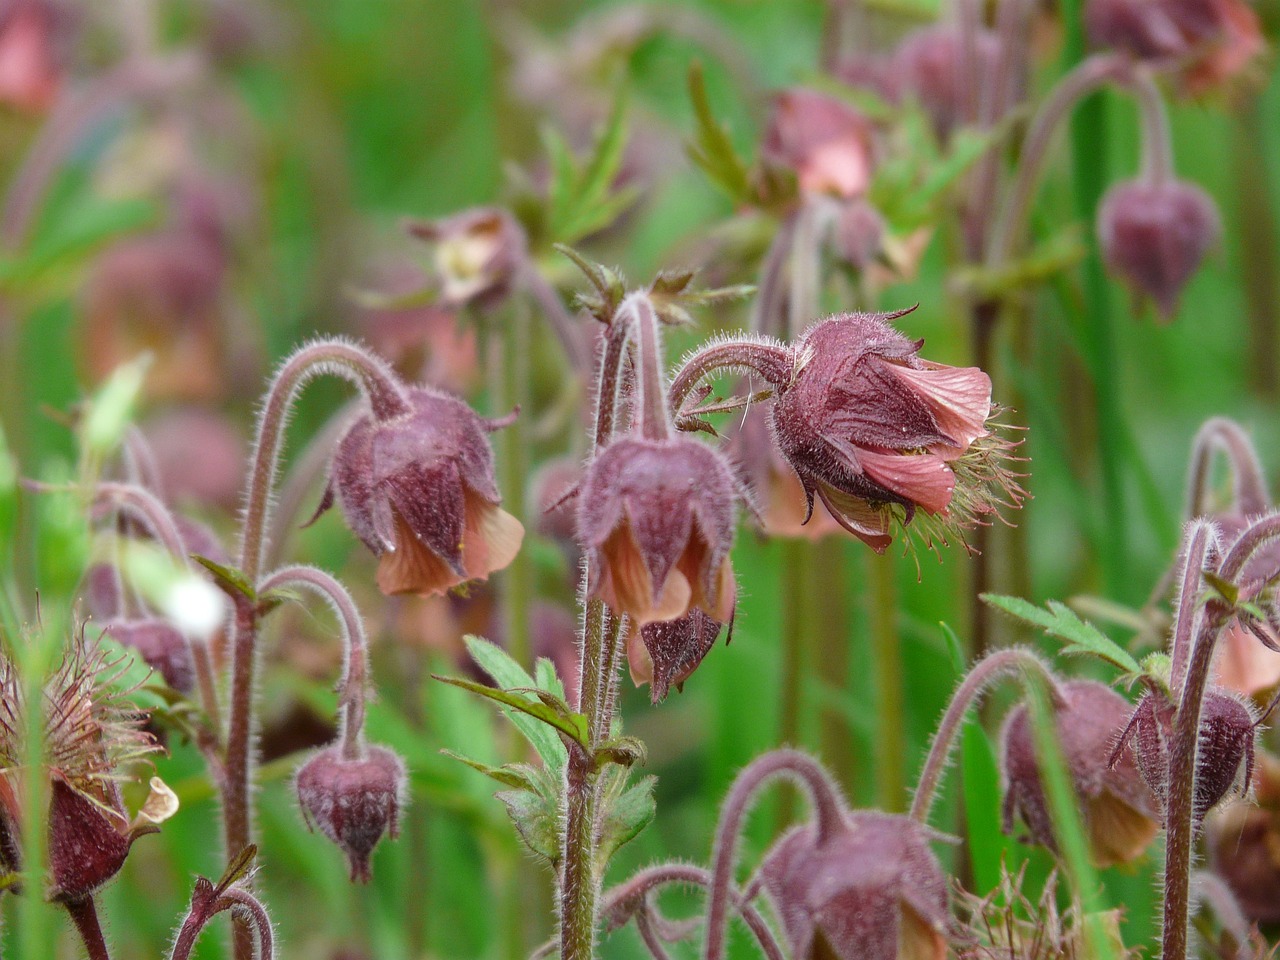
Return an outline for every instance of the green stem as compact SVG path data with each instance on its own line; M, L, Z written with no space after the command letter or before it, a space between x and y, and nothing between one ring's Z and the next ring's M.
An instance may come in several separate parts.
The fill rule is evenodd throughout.
M785 539L779 545L781 570L780 583L781 635L782 648L780 657L778 742L785 746L798 746L801 742L801 707L806 673L807 647L806 611L808 594L806 587L809 543L799 539ZM788 791L783 794L778 807L777 820L780 827L792 821L794 813L794 791Z
M874 754L876 775L877 805L890 813L904 810L906 800L904 752L906 747L905 715L903 696L904 672L900 638L897 631L895 565L893 556L869 553L870 615L878 719Z
M501 355L501 398L498 405L500 413L516 408L528 410L530 337L528 309L522 301L516 300L506 315L502 328ZM508 652L521 665L531 668L533 661L529 629L529 622L534 590L531 552L521 549L509 567L504 580L505 621ZM528 472L527 415L516 418L502 436L502 483L505 509L523 524L527 520L526 487Z

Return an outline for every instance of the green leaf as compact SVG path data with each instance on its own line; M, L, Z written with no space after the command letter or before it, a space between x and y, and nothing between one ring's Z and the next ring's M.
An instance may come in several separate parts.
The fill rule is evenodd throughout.
M236 568L218 563L204 556L197 554L192 554L191 559L208 571L213 577L216 584L226 593L234 599L241 596L251 602L257 602L257 592L242 572Z
M631 787L606 798L605 814L601 824L599 851L602 863L606 863L620 847L636 837L656 816L656 806L653 794L656 777L646 776ZM625 785L625 774L616 781Z
M562 137L552 130L546 128L541 136L552 167L547 203L547 225L551 238L557 242L572 243L609 225L637 200L640 194L634 185L615 191L613 185L622 165L627 139L624 94L620 91L614 102L611 113L585 162L580 163Z
M608 739L598 746L595 753L595 764L597 768L607 763L616 764L625 767L630 767L638 763L643 764L647 757L647 749L642 740L627 735Z
M495 767L467 757L450 750L445 749L440 751L443 755L455 760L459 761L483 774L508 787L524 790L535 790L534 784L527 771L533 769L524 764L512 764Z
M1048 635L1064 641L1063 654L1093 655L1129 673L1136 674L1142 672L1138 662L1126 651L1090 624L1082 620L1064 604L1058 601L1048 601L1046 610L1020 598L986 593L980 598L989 605L1025 622L1041 628Z
M961 777L967 830L966 834L974 876L975 892L982 893L992 890L1000 881L1002 863L1015 853L1016 847L1003 833L1000 814L1001 804L998 769L995 752L986 733L976 719L971 718L963 728L961 743Z
M132 419L134 406L140 394L151 359L150 354L145 354L116 368L92 399L81 425L81 439L86 452L91 456L101 458L110 454L119 446Z
M725 129L716 119L711 109L701 65L695 61L690 67L688 79L689 90L698 126L694 139L687 144L687 153L734 202L746 202L752 199L748 166L739 158Z
M566 696L564 686L558 675L553 661L545 657L540 657L536 660L534 677L536 687L554 694L563 700Z
M543 702L529 699L518 694L463 679L432 674L433 679L452 685L487 698L520 712L558 731L586 748L586 723L583 715L567 715Z
M966 657L962 643L953 629L945 622L940 621L939 625L943 632L951 659L953 669L957 675L964 675L966 666Z
M504 805L521 841L535 856L549 864L554 870L560 861L560 820L558 799L540 790L512 790L499 792L495 796Z
M229 863L221 878L216 886L216 890L221 893L227 890L230 886L247 876L251 871L258 852L255 844L249 844L240 851Z

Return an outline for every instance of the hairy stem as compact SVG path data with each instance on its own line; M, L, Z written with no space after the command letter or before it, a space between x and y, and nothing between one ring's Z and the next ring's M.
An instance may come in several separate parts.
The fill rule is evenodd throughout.
M780 777L800 784L805 790L813 810L817 843L823 843L841 829L845 821L845 804L826 770L812 757L792 749L781 749L760 756L742 770L734 782L724 803L717 827L712 862L712 881L709 887L704 960L721 960L724 952L736 851L744 820L754 797L763 786Z
M1223 452L1232 470L1234 509L1245 516L1253 516L1265 512L1271 502L1266 479L1250 438L1238 424L1227 418L1215 417L1205 421L1192 442L1192 462L1188 478L1187 505L1187 520L1204 515L1213 508L1209 500L1210 473L1215 452Z
M110 955L97 914L94 900L91 896L64 904L85 946L88 960L110 960Z
M1183 687L1193 639L1200 615L1199 592L1203 573L1211 551L1216 545L1216 536L1211 525L1203 521L1193 521L1184 540L1185 547L1182 553L1181 578L1179 582L1177 609L1171 646L1171 689L1176 693Z
M631 328L630 336L636 344L637 388L635 419L639 424L642 435L648 440L669 440L671 429L664 385L663 357L658 327L659 319L647 295L640 293L631 293L619 308L619 323L624 317Z
M780 342L762 337L742 336L707 344L685 359L672 382L668 394L669 409L678 416L688 396L705 377L717 372L737 373L750 372L757 373L774 388L785 388L790 382L795 369L796 359L794 351Z
M1060 701L1058 683L1054 674L1039 656L1024 648L1012 647L993 652L974 665L958 686L940 722L921 772L909 815L922 825L928 823L943 774L947 766L968 711L995 682L1007 676L1020 675L1042 679L1055 701Z

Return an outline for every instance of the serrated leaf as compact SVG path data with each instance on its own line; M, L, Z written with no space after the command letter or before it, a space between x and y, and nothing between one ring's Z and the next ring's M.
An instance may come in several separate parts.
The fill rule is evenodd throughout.
M441 749L441 754L458 761L508 787L524 790L534 790L535 786L530 778L527 765L517 764L511 764L495 767L470 758L447 749Z
M191 554L191 559L200 565L212 575L216 584L225 592L234 599L238 596L253 602L257 599L256 591L241 571L236 568L216 562L207 557L197 554Z
M605 812L601 825L599 844L601 862L606 863L620 847L636 837L656 816L656 806L653 794L656 777L646 776L630 787L607 798Z
M1058 601L1048 601L1046 610L1020 598L987 593L980 596L984 602L1018 619L1041 628L1045 633L1064 642L1063 654L1088 654L1098 657L1128 673L1140 673L1141 669L1137 661L1126 651L1090 624L1082 620L1064 604Z
M512 790L499 792L495 796L504 805L520 839L534 855L548 863L554 870L560 861L559 801L538 791Z
M538 700L531 700L521 695L460 678L432 674L433 679L452 685L487 698L519 712L546 726L555 729L586 749L585 718L580 715L566 715ZM517 725L546 761L547 757L542 753L543 747L536 735L532 737L526 727L517 721ZM518 718L512 715L513 722Z
M745 202L750 199L751 191L747 165L739 158L725 129L716 119L711 109L701 65L696 62L689 67L688 86L696 117L697 129L694 139L686 146L691 159L707 173L718 186L736 202Z

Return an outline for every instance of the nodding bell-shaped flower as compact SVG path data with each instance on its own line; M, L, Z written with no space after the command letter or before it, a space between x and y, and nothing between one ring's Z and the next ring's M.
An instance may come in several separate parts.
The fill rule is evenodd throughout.
M377 582L384 594L438 594L469 580L482 579L512 562L523 540L523 525L499 507L500 495L495 482L493 454L486 433L504 424L484 421L462 400L429 388L415 387L406 391L410 412L384 421L368 413L356 420L338 444L331 468L329 485L316 516L332 505L335 495L349 527L379 559Z
M344 756L341 746L335 745L320 750L300 768L295 780L295 787L303 816L309 828L318 830L338 846L348 858L351 881L366 882L370 880L370 855L384 834L389 833L393 839L398 835L398 816L404 805L406 776L403 761L391 750L378 746L362 747L362 756L351 758Z
M1102 254L1107 265L1139 295L1152 299L1161 320L1172 321L1183 289L1210 249L1219 241L1223 227L1214 201L1200 188L1184 181L1170 180L1157 183L1132 180L1113 185L1104 196L1098 210L1097 231Z
M874 131L870 121L850 105L832 96L797 87L776 95L772 114L761 148L762 157L767 165L795 173L801 192L830 194L846 200L862 196L868 188L874 168L875 156Z
M1114 745L1132 713L1131 704L1108 686L1092 681L1069 681L1060 686L1063 701L1055 707L1055 727L1074 789L1080 801L1093 861L1101 868L1141 857L1158 831L1159 813L1156 802L1132 758L1123 754L1113 765L1110 760ZM1001 735L1004 831L1011 834L1016 819L1024 823L1033 842L1055 850L1052 822L1043 787L1031 723L1025 705L1011 711Z
M1246 792L1252 780L1257 724L1249 707L1224 691L1211 688L1205 692L1201 708L1193 799L1193 817L1197 829L1207 814L1233 791ZM1176 707L1161 693L1147 692L1135 709L1112 756L1118 762L1126 746L1131 747L1139 769L1163 811L1168 802L1169 744L1173 738Z
M412 234L435 245L435 267L441 286L442 301L447 305L458 306L474 302L484 306L498 303L507 296L527 255L525 234L510 214L499 208L485 207L465 211L435 222L412 225Z
M996 512L997 505L1017 506L1025 495L1003 463L1012 445L992 433L987 423L993 413L990 378L978 368L958 368L926 361L916 356L923 341L912 341L886 323L900 314L850 314L828 318L807 330L798 347L799 365L791 383L780 390L773 404L773 428L778 447L802 484L811 516L815 494L841 525L880 553L892 542L896 526L906 527L920 512L940 522L933 527L945 537L946 529L961 530Z
M985 85L995 73L1000 54L1000 43L994 31L983 29L976 31L972 72L966 63L964 34L956 24L939 24L915 30L903 40L894 57L899 85L908 96L914 97L931 119L938 139L945 142L956 128L966 122L968 105L979 101L978 91L973 87Z
M638 685L651 683L651 702L655 704L665 699L673 685L680 690L714 645L725 625L696 607L684 616L673 620L646 624L628 638L628 656L632 679Z
M615 612L629 616L636 625L673 620L699 608L717 621L729 621L735 608L736 586L729 555L734 533L735 480L721 453L686 436L657 440L631 434L615 439L590 462L579 494L578 537L588 557L591 595L601 597ZM640 654L632 654L633 669Z
M763 886L777 908L792 955L797 960L943 960L947 953L948 904L946 877L930 847L927 829L909 817L874 811L846 811L844 827L822 841L814 824L798 827L783 835L766 856L759 871Z

